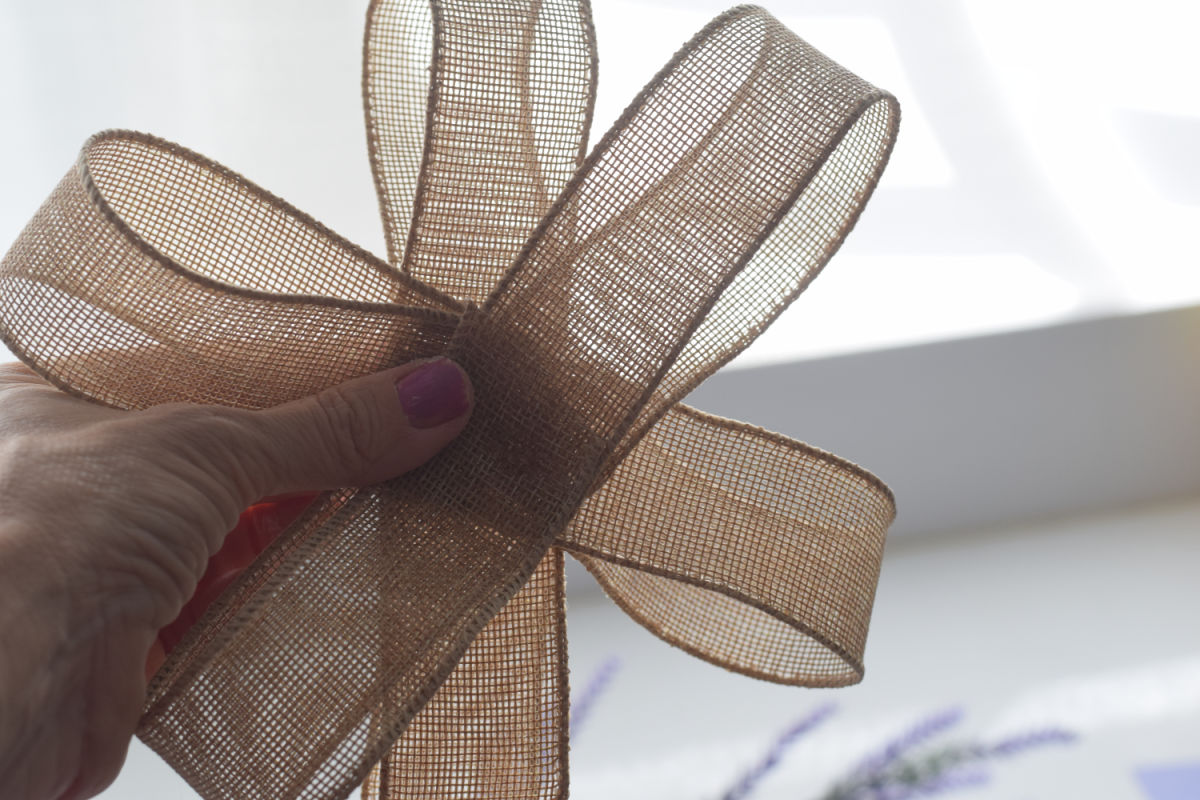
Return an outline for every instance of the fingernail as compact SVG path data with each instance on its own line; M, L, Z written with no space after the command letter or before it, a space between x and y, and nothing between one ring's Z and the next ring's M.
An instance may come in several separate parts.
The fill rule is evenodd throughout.
M416 428L432 428L460 417L468 410L469 402L467 388L462 371L453 363L445 358L424 364L397 381L396 387L401 405L410 424Z

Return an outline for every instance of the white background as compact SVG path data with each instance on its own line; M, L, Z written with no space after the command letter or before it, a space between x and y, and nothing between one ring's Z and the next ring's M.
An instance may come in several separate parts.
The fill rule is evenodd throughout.
M1197 378L1200 283L1194 232L1200 228L1200 73L1194 4L1161 0L1133 3L784 0L767 5L799 34L901 99L905 119L893 163L857 230L830 268L763 339L698 395L697 404L808 439L874 468L897 489L902 515L887 554L862 686L836 693L785 689L726 674L664 646L630 623L580 578L572 595L572 670L577 684L610 655L624 664L572 751L574 797L715 798L778 730L825 701L841 703L840 715L793 752L758 794L765 799L813 797L838 770L915 719L949 705L968 709L962 730L985 736L1050 724L1077 729L1081 742L997 766L994 786L965 797L1142 799L1134 775L1138 766L1200 761L1200 585ZM364 1L56 2L0 2L0 243L12 241L92 132L111 127L142 129L175 140L237 169L370 250L383 251L362 131L358 71ZM597 134L680 44L724 6L709 2L595 2L601 62ZM189 793L157 758L135 744L129 767L105 798L186 797Z

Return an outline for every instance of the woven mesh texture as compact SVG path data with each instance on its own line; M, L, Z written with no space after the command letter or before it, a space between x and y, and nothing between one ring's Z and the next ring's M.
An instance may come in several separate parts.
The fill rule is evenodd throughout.
M803 290L841 244L874 188L895 140L899 111L894 99L837 66L758 8L741 7L713 20L654 78L588 157L583 159L597 74L588 5L578 0L377 2L368 11L363 80L369 146L390 257L383 263L223 166L152 136L118 131L96 135L0 264L0 335L18 356L66 391L124 409L178 401L265 408L415 357L447 353L470 373L478 402L464 434L426 467L387 484L324 495L247 570L175 649L151 684L139 734L207 799L342 798L364 781L367 798L558 798L567 790L562 552L578 555L622 608L663 639L731 670L786 683L832 687L857 681L893 497L863 469L793 440L686 408L678 400L752 340Z

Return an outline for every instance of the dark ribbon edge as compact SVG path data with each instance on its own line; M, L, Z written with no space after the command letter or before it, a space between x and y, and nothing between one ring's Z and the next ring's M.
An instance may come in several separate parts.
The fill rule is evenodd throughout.
M890 157L898 128L899 106L893 95L880 90L865 97L839 128L822 153L817 166L798 186L794 196L778 210L760 238L728 274L700 313L695 314L694 322L668 354L656 372L650 387L633 403L623 422L614 427L612 440L618 446L694 332L704 320L723 291L775 229L866 109L882 100L890 106L891 115L883 152L873 171L873 178L859 200L843 231L820 268L813 271L814 278L845 240L874 191ZM551 208L536 227L517 257L478 310L478 315L487 314L516 277L550 224L564 212L568 200L619 134L642 107L646 98L674 73L678 66L730 20L753 13L770 14L755 6L739 6L718 16L684 44L641 91L608 131L568 182ZM557 538L592 489L608 476L602 465L609 456L601 453L594 479L582 492L560 524L547 525L556 531L539 551L536 559L524 563L516 576L493 595L494 602L487 603L463 629L458 641L466 643L447 651L454 662L426 695L420 698L418 708L390 733L394 741L453 668L479 632L528 579L547 550L556 545ZM464 338L464 325L460 325L451 344L451 349ZM804 281L791 299L800 294L810 281ZM725 362L718 362L705 377ZM667 403L658 417L673 405Z
M864 96L831 137L808 175L803 176L790 196L768 220L761 235L731 267L658 368L641 397L632 403L628 417L615 430L616 445L607 457L609 466L597 474L594 485L598 487L658 420L674 405L742 351L807 289L841 247L861 216L890 160L898 133L900 114L899 103L891 93L878 89ZM868 109L881 101L889 107L889 124L885 131L882 151L874 165L872 177L845 220L840 236L830 243L828 254L778 307L745 336L746 341L708 364L680 387L658 413L639 421L639 416L690 340L729 286L745 268L786 217L820 171ZM638 115L647 100L676 71L680 64L731 21L757 13L774 20L774 16L757 6L743 5L728 10L712 20L682 46L641 90L587 156L533 232L519 254L480 308L483 313L489 312L499 297L516 278L549 227L564 213L570 199L618 137ZM641 428L632 436L625 435L639 423Z
M586 547L564 544L555 544L575 556L599 584L611 601L632 619L661 640L703 661L733 672L776 684L809 688L833 688L853 685L861 681L865 673L864 664L840 646L813 631L802 622L787 617L776 610L744 594L705 580L681 577L671 571L645 566L631 560L604 554ZM660 626L634 609L622 599L621 595L610 590L610 583L589 564L589 559L609 563L713 592L739 602L771 617L815 641L845 663L855 675L855 679L842 682L823 682L787 679L769 672L751 669L729 662L716 660L682 638L664 634Z
M92 135L85 142L69 175L74 173L93 207L117 233L155 264L207 289L258 301L326 307L385 314L454 327L467 307L459 301L409 276L402 275L372 254L342 237L310 216L236 172L181 145L151 134L129 130L109 129ZM193 163L236 184L260 201L286 214L349 252L377 270L385 270L388 278L397 280L444 308L343 299L332 296L269 292L231 284L208 277L181 264L163 253L131 227L104 197L88 165L88 154L93 145L109 140L130 141L155 148L173 157ZM23 363L42 378L67 394L108 407L125 408L82 389L54 373L27 349L6 316L0 314L0 340ZM25 236L28 228L18 235L18 241Z
M401 272L360 246L351 242L311 216L234 170L182 145L152 134L132 130L110 129L92 135L85 142L78 157L77 166L84 189L94 205L111 224L148 257L192 282L243 297L271 302L297 302L359 310L421 309L441 313L461 314L465 307L462 302ZM150 147L196 165L235 184L266 205L284 213L357 257L389 279L404 285L436 305L427 308L387 302L349 300L326 295L270 292L232 284L209 277L187 267L166 255L136 232L108 202L93 175L87 159L93 145L111 140L126 140Z
M601 152L607 140L613 136L613 132L623 127L623 123L627 122L632 113L639 106L640 102L651 88L656 87L663 77L673 71L680 61L680 54L689 54L702 43L702 39L713 32L719 24L723 24L726 20L740 10L736 9L719 17L708 25L701 34L689 41L679 53L673 58L659 75L647 86L621 118L619 118L605 138L589 158L588 161L594 160L596 153ZM265 297L273 300L288 299L294 299L300 301L310 301L320 305L342 305L340 303L331 298L325 298L317 296L308 296L300 295L291 297L284 295L257 292L257 291L224 284L203 277L183 268L161 254L146 245L152 251L147 254L157 261L169 267L178 267L181 272L189 277L197 279L202 283L206 283L212 286L238 294L245 294L249 296L260 297ZM508 277L517 266L524 261L524 255L532 243L536 241L540 234L542 233L548 219L555 217L561 212L561 201L565 194L570 191L580 178L580 174L588 169L588 165L586 162L580 169L580 170L564 190L563 195L560 195L560 199L551 210L547 216L539 225L535 230L521 256L519 256L514 265L489 296L489 302L502 291L509 281ZM877 183L878 176L886 164L887 158L890 154L892 141L894 143L894 137L887 147L883 158L880 162L876 171L875 180L859 204L854 214L849 217L851 224L847 226L841 238L844 239L845 235L849 231L861 210L874 188L875 183ZM675 351L670 354L656 375L658 379L655 383L655 387L673 364L679 352L686 343L689 337L683 336L680 343L676 348ZM736 275L757 249L762 243L770 232L769 232L751 249L738 267L730 272L728 280L732 280L732 277ZM326 232L333 238L348 245L351 250L358 250L357 246L347 243L338 236L314 221L313 222L322 232ZM696 315L697 326L702 322L706 315L707 311L711 310L712 304L715 303L715 298L720 296L720 290L714 294L714 299L704 311L704 313L700 313ZM627 432L628 428L632 425L633 418L636 418L636 411L630 411L631 417L625 425L619 426L616 430L622 432ZM644 408L648 397L653 390L651 388L647 393L634 404L633 408ZM848 124L836 139L832 145L836 146L837 142L840 142L842 136L844 136L845 130L850 129ZM113 222L128 229L120 219L113 212ZM710 367L704 377L716 370L720 365L721 362ZM471 631L468 639L468 643L477 635L478 630ZM509 582L515 585L517 591L524 582L524 578L518 582ZM246 184L248 184L253 187L255 185L234 173L233 174ZM791 208L792 203L788 203L783 209L784 213ZM290 206L282 201L278 202L286 209L291 209ZM495 610L492 615L502 607L504 603L502 602L497 605ZM140 237L133 234L135 241L141 243ZM828 153L821 159L820 163L823 164L827 158ZM805 282L796 294L798 294L808 284ZM344 302L354 303L353 307L359 307L355 301L346 301ZM667 404L664 408L663 414L671 406ZM506 602L515 591L511 593L507 593ZM880 93L880 97L891 97L884 93ZM851 118L851 123L857 120L857 115ZM839 240L833 249L835 251L841 242ZM896 117L894 115L892 128L894 129ZM649 420L646 428L648 429L653 420ZM307 217L301 212L296 212L302 217ZM704 378L700 377L696 382L697 383ZM815 275L819 268L813 272L814 278ZM439 685L444 678L436 683ZM694 327L688 332L694 332ZM782 212L779 217L781 219L783 215ZM106 202L103 208L107 208ZM389 304L386 308L392 308ZM410 278L408 279L415 281L415 279ZM374 256L370 258L374 261ZM446 670L447 675L450 670ZM268 197L274 197L269 194ZM368 306L373 304L364 304ZM535 560L534 568L537 562ZM772 225L771 230L775 227ZM894 105L894 97L892 101ZM149 138L154 138L146 135ZM525 579L528 579L526 574ZM473 626L468 626L468 629ZM426 696L425 700L429 699ZM544 557L544 550L542 554ZM491 615L487 617L490 619ZM464 633L469 632L465 630Z
M631 607L610 586L609 581L599 574L583 559L579 559L601 586L612 601L634 620L664 641L702 660L740 674L778 684L797 686L846 686L861 681L865 673L864 661L813 629L802 620L787 614L745 593L714 582L689 577L668 569L648 567L633 559L613 555L598 549L559 538L554 545L567 552L668 579L714 592L751 607L781 622L822 645L849 666L857 674L857 680L846 683L814 683L799 679L787 679L772 673L742 667L716 659L679 637L663 635L659 625ZM883 534L896 517L895 499L891 489L872 473L858 465L832 453L752 424L728 419L677 403L672 409L698 420L710 422L728 430L752 434L791 451L811 456L858 480L889 506L890 514L882 530Z

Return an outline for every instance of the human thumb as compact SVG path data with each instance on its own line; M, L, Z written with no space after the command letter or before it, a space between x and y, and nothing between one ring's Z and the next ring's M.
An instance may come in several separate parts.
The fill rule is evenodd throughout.
M473 400L469 379L459 366L446 358L415 362L339 384L313 396L248 415L255 445L239 450L252 461L243 465L245 470L258 472L257 492L268 495L374 484L400 475L425 463L460 433L467 423Z

